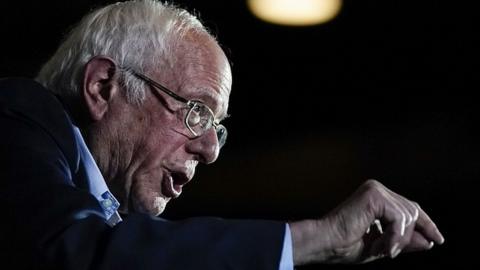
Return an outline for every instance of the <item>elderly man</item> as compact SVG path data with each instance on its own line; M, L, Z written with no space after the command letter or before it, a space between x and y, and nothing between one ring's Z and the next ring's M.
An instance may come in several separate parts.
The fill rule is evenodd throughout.
M317 263L360 263L386 256L395 257L402 251L426 250L444 241L436 226L418 205L391 191L376 181L367 181L350 199L323 218L286 223L264 220L225 220L213 218L196 218L174 222L158 218L170 200L181 195L183 185L192 180L198 162L209 164L216 160L227 135L226 128L220 123L227 113L231 82L231 73L228 60L215 40L195 17L183 10L158 2L148 0L118 3L93 11L75 27L54 55L42 68L36 82L25 79L5 79L0 82L1 165L0 176L0 196L4 211L4 221L1 226L2 262L20 269L292 269L294 265Z

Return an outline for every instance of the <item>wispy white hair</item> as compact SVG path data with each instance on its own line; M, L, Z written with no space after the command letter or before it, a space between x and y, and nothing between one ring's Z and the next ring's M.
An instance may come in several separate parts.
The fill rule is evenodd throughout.
M85 16L80 22L69 34L53 56L41 69L36 79L47 88L61 96L70 99L78 98L81 94L85 65L92 57L101 55L110 57L117 63L118 67L129 67L141 73L154 68L171 68L175 62L175 48L189 31L209 33L196 17L185 10L167 3L163 3L153 0L135 1L121 2L98 9ZM120 81L124 84L128 101L134 103L141 103L145 97L144 84L128 72L120 72Z

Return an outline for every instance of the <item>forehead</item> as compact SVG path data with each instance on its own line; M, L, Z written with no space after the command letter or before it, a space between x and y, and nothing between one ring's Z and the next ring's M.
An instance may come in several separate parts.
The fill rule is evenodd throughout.
M180 94L189 99L201 101L211 108L217 119L223 119L227 114L229 96L231 88L231 74L229 62L225 55L215 40L211 37L205 34L201 35L195 34L188 36L178 50L178 57L173 69L175 78L178 84L177 88Z

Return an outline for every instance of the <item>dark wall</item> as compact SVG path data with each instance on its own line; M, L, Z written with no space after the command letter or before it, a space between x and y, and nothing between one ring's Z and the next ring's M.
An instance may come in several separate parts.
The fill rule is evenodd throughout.
M179 1L180 5L198 13L217 36L233 63L234 82L230 105L231 118L226 121L229 132L229 140L216 164L199 168L196 178L186 189L181 198L171 204L165 215L174 219L195 215L219 215L225 217L290 219L321 216L341 201L367 178L379 179L394 190L420 203L437 223L447 239L444 246L425 253L405 255L396 260L387 260L357 269L370 269L453 266L459 269L472 269L475 262L474 253L478 236L476 219L478 201L476 189L479 178L479 107L476 93L479 89L478 30L474 5L466 2L424 1L350 1L345 2L342 12L335 20L324 25L304 28L274 26L261 22L249 14L243 1ZM0 4L0 31L2 51L0 55L0 76L33 76L41 65L54 51L64 33L87 11L106 1L39 1L5 1ZM339 265L319 268L344 268Z

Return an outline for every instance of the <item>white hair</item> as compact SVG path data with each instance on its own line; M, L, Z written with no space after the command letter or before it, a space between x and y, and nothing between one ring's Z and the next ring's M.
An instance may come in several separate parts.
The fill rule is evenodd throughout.
M101 55L112 58L120 68L125 67L131 68L139 72L147 72L145 70L162 67L171 68L175 62L175 48L189 31L209 33L195 16L184 10L167 3L163 3L153 0L135 1L121 2L98 9L85 16L80 22L69 34L53 56L41 69L36 80L55 93L69 99L77 99L81 94L85 65L92 57ZM120 72L120 79L127 91L126 96L128 101L134 103L141 103L145 97L144 84L129 72Z

